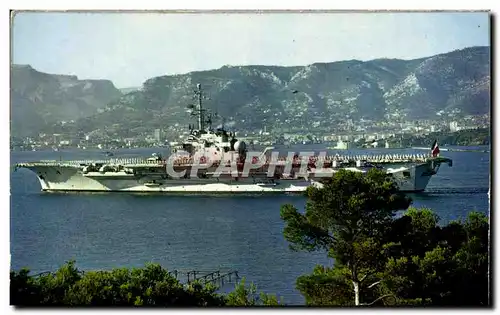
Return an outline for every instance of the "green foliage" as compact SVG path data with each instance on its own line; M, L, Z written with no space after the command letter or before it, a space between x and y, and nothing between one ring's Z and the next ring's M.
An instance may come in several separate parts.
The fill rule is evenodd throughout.
M307 305L332 305L341 306L364 305L434 305L447 306L470 305L489 305L489 229L488 218L483 214L471 211L465 221L454 221L445 226L439 226L439 217L429 209L409 208L404 215L396 219L393 215L395 210L407 208L410 200L398 194L397 189L383 173L377 171L364 175L346 171L337 173L322 189L309 189L307 193L308 200L304 214L289 205L282 206L281 215L286 224L283 234L295 250L328 250L328 256L335 258L335 264L332 268L317 266L311 275L303 275L297 279L297 288L305 296Z
M392 256L397 255L400 253L408 256L415 255L423 255L426 251L430 250L437 240L438 232L439 227L437 225L440 218L429 209L424 208L419 210L415 208L410 207L404 216L392 222L385 231L384 241L389 242L394 241L395 243L390 247L389 252Z
M34 278L29 275L29 269L24 268L17 272L13 271L10 272L10 298L11 304L15 305L19 305L32 306L42 304L40 299L41 295L40 288L36 282Z
M275 295L264 294L266 293L262 292L258 295L256 285L252 284L248 287L245 286L245 277L235 286L235 290L227 295L226 300L226 306L275 306L284 305L283 300L279 301Z
M300 276L297 280L297 288L304 296L308 305L339 306L349 306L353 305L354 298L352 282L349 281L350 273L349 269L345 266L330 268L318 265L314 269L312 274Z
M393 238L393 243L386 243L387 250L387 259L383 270L375 275L368 283L377 283L376 290L364 292L373 298L377 296L390 296L395 298L378 301L382 305L394 305L475 306L486 306L490 304L489 297L488 220L484 214L471 212L465 222L453 222L443 227L438 226L438 217L428 209L418 210L410 208L406 215L393 221L387 237ZM343 280L341 276L329 281L330 286L337 284L333 292L311 291L316 285L326 281L312 277L317 273L316 269L311 276L303 276L299 278L297 285L309 304L318 305L352 305L349 299L349 295L339 296L339 283L344 283L343 289L349 286L347 274ZM346 267L335 266L330 274L341 275L340 271ZM392 234L396 228L401 233ZM308 279L311 283L307 283L303 280Z
M120 268L109 271L91 271L83 273L76 269L74 261L70 261L53 274L43 274L36 276L30 276L28 269L23 269L18 272L12 271L10 293L12 305L23 306L152 306L160 307L177 306L185 307L192 306L204 307L217 306L275 306L284 304L278 302L276 296L260 293L260 300L256 294L256 287L252 284L246 288L244 279L236 286L235 291L226 296L216 293L217 287L211 284L202 285L199 281L188 284L182 284L158 264L148 264L143 268Z
M440 145L460 145L464 146L469 145L469 146L478 145L490 145L491 142L490 137L490 128L478 128L480 129L463 130L452 132L436 132L425 135L405 135L402 140L398 137L394 137L389 141L392 146L401 146L405 147L420 146L429 146L429 138L436 139Z
M405 209L409 206L410 200L398 192L396 184L382 171L372 169L366 174L341 170L320 189L313 187L309 187L306 193L308 198L305 213L300 213L291 205L284 205L281 209L281 217L287 224L284 231L285 238L291 243L292 248L311 250L324 249L329 250L334 246L344 246L340 244L346 240L352 241L368 236L373 237L377 236L377 227L383 227L392 217L397 210ZM340 256L335 259L342 259Z
M156 264L149 264L144 268L135 268L131 270L125 269L116 269L110 272L104 271L93 271L86 273L84 278L73 286L69 291L67 295L67 303L73 305L133 305L156 306L205 306L218 305L222 304L222 299L214 294L215 288L211 286L205 287L195 283L188 286L184 286L177 280L169 274L167 270Z
M322 249L327 251L329 256L335 259L335 268L342 268L342 273L337 272L315 275L324 280L329 278L333 287L339 288L338 274L346 275L346 280L341 281L341 292L345 291L344 283L348 280L352 282L354 292L363 292L363 284L384 267L384 249L382 241L385 229L397 211L408 208L411 200L399 192L397 186L385 172L373 169L366 174L342 170L338 172L320 189L313 187L308 188L305 213L299 213L292 205L284 205L281 209L281 217L286 223L284 234L285 238L290 242L293 249L318 250ZM314 301L310 294L317 287L306 287L311 283L311 278L302 278L300 286L303 293L307 293L306 300ZM360 300L355 297L354 304L358 304ZM335 305L340 302L331 302ZM345 304L344 298L341 304Z
M399 246L400 251L394 251L385 271L385 280L383 284L386 288L392 291L408 304L414 301L421 301L425 304L438 305L489 305L488 282L488 221L486 215L475 212L469 213L468 218L463 222L452 222L443 227L438 226L437 217L427 209L420 211L413 209L403 217L395 221L392 227L401 229L405 232L392 235L400 239Z

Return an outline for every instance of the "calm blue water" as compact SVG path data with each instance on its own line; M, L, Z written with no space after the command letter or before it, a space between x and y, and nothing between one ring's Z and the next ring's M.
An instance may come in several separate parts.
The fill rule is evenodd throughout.
M333 264L323 253L292 252L282 235L284 225L279 216L279 209L282 204L291 203L302 209L305 203L304 197L283 195L261 196L189 196L102 194L49 194L40 192L40 186L34 174L27 170L22 169L11 173L11 265L14 270L26 266L37 272L56 269L67 260L75 258L80 269L107 269L115 267L141 267L147 262L156 262L171 270L200 270L235 269L250 282L254 282L261 291L280 294L288 304L301 304L305 301L295 288L295 281L298 276L310 272L316 264ZM454 160L453 168L442 166L437 176L432 177L426 193L414 195L414 206L431 208L440 216L443 222L463 217L471 210L489 213L489 206L487 194L489 185L489 153L473 152L441 152ZM104 158L102 151L81 151L74 150L58 152L11 152L11 163L44 159L67 159ZM118 156L138 156L152 153L158 150L141 149L116 151ZM321 150L322 146L302 146L294 149L298 151ZM369 153L380 153L423 152L408 150L382 150Z

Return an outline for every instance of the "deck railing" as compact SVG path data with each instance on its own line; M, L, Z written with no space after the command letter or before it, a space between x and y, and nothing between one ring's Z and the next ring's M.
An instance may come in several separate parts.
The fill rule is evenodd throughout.
M304 160L310 163L325 163L330 164L334 161L338 163L350 163L358 161L365 161L369 163L401 163L424 162L428 161L432 156L424 154L388 154L386 155L339 155L303 157L296 157L292 158L280 157L271 159L267 158L263 164L273 164L282 165L290 163L295 164L299 164ZM38 166L78 167L94 164L106 165L120 165L134 167L140 167L163 166L170 162L175 166L186 166L191 165L196 162L193 158L183 157L173 161L161 160L150 160L146 158L118 158L103 160L72 160L68 161L46 160L35 162L18 163L17 166L21 167ZM252 160L251 164L262 163L257 160ZM211 163L214 166L219 166L221 162ZM225 165L230 165L230 161L224 161Z

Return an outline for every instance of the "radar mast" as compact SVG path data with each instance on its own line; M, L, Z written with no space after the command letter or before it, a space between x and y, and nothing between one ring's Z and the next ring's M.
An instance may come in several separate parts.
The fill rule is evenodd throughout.
M197 116L197 129L201 132L205 131L206 126L211 127L212 119L212 114L206 115L207 110L203 108L203 100L209 99L204 95L204 91L202 89L201 84L198 83L193 97L197 102L197 104L189 104L187 107L189 113L193 116ZM194 129L194 126L191 128Z

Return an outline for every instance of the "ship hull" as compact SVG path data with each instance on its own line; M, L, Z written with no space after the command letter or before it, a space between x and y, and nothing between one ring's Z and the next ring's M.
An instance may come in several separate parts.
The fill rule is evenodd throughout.
M427 163L409 166L404 170L393 172L393 178L396 183L401 191L408 192L423 192L426 188L431 178L435 173L433 170L432 166Z
M102 173L84 174L78 168L59 166L33 166L28 168L37 174L42 191L74 192L134 192L145 193L149 192L156 193L241 193L302 193L308 186L313 185L321 186L317 179L288 179L274 180L274 183L267 183L259 179L249 178L241 178L237 180L233 178L225 178L165 179L158 175L150 176L139 176L123 173ZM433 173L430 163L424 163L408 166L399 166L391 171L393 178L401 190L407 192L419 192L424 191Z
M188 179L163 179L159 176L152 176L138 177L133 175L121 174L84 174L76 169L65 167L43 167L37 166L28 168L38 175L37 176L43 191L68 191L91 192L138 192L177 193L216 193L281 192L303 192L311 183L311 181L303 180L285 180L277 181L273 184L260 183L251 178L235 180L230 178ZM155 180L154 184L150 183Z

